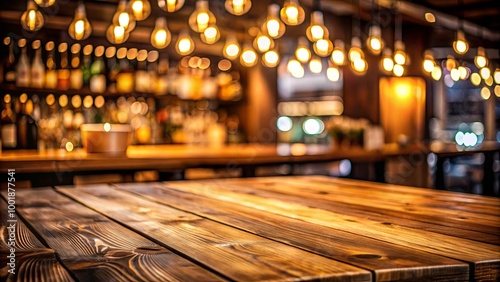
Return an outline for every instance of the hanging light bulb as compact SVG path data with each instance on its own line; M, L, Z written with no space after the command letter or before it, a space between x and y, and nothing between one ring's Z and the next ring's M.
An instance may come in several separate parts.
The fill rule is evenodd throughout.
M273 48L274 46L274 40L268 36L262 33L259 33L255 38L253 42L253 44L254 48L258 50L259 52L264 53Z
M172 13L177 11L183 7L185 1L183 0L158 0L158 4L159 8L167 12L168 12Z
M460 73L458 69L457 68L453 68L450 72L450 77L451 77L454 82L455 80L455 82L460 80Z
M361 41L359 37L352 37L351 42L351 48L350 48L348 53L348 57L351 62L354 62L355 60L364 58L364 54L362 50L361 49Z
M279 63L280 58L278 53L274 50L270 50L265 53L264 52L262 63L267 67L276 67Z
M288 63L287 64L287 70L293 77L297 78L301 78L303 77L305 72L303 67L301 63L297 60L295 59L290 59Z
M136 20L137 21L141 21L146 19L151 13L151 6L149 2L149 0L131 0L129 3L129 9L132 13Z
M331 82L336 82L340 80L341 74L340 70L337 65L333 64L335 63L330 62L327 71L327 76L328 80L333 81Z
M474 61L475 65L479 68L481 68L485 67L488 63L488 59L486 58L485 49L482 47L478 47L477 51L477 55L474 57Z
M332 53L333 49L333 43L328 39L320 39L313 43L313 49L316 55L323 57L329 56Z
M225 47L224 45L223 51L223 55L228 59L229 59L233 60L237 58L240 52L240 47L235 37L233 36L228 36L226 40Z
M212 12L209 9L209 5L207 0L198 0L196 3L196 8L194 12L190 16L188 22L190 27L193 31L201 33L210 26L216 25L216 19Z
M459 66L458 69L459 73L459 77L461 80L465 80L469 77L470 71L470 69L464 66Z
M194 43L187 30L184 30L179 33L178 41L177 39L176 46L176 51L181 55L188 55L193 52L195 47Z
M201 41L207 44L213 44L217 42L220 38L220 32L216 25L212 25L214 26L210 26L203 31L200 35L200 37Z
M458 64L457 62L452 55L448 55L445 64L447 70L450 71L454 68L456 68Z
M332 50L331 60L338 66L344 65L346 64L345 53L345 49L344 42L341 40L335 40L335 47L333 51Z
M129 37L129 33L125 31L125 27L119 26L110 25L108 29L107 28L106 36L108 40L109 41L113 44L121 44L125 42L128 38Z
M32 0L28 0L27 3L27 10L22 14L21 19L21 24L24 29L31 32L37 31L41 29L44 24L44 18L43 14L39 11L38 12L37 5Z
M281 37L284 33L286 28L285 27L284 23L280 20L278 16L279 10L279 5L277 4L272 4L268 6L267 16L266 20L262 26L262 30L266 33L272 38L276 39Z
M309 68L312 73L317 74L321 73L322 69L322 63L320 58L316 56L315 56L310 60L309 64Z
M368 49L372 52L372 54L376 55L380 54L385 45L383 40L381 36L381 29L379 25L378 24L376 25L372 25L369 30L369 36L367 40L367 45Z
M351 66L352 68L355 72L355 74L360 75L361 75L365 74L368 68L368 64L364 58L357 58L351 62Z
M397 64L395 64L393 70L393 74L398 77L401 77L404 73L405 69L403 65Z
M490 98L491 94L491 92L487 86L485 86L481 89L480 93L481 97L485 100L488 100Z
M298 0L286 0L283 7L280 12L280 16L282 21L286 24L292 26L300 25L304 20L305 18L305 14L304 10L300 5Z
M488 79L491 75L491 72L489 68L488 67L485 67L481 68L479 72L481 76L484 80Z
M240 16L248 12L252 6L252 2L249 0L226 0L225 3L225 7L228 12L234 15Z
M457 37L455 41L453 43L453 48L456 53L462 55L466 53L468 51L469 47L468 43L465 39L465 35L464 35L463 31L459 30L457 32Z
M257 55L256 53L248 43L243 49L240 57L240 61L243 66L247 67L251 67L257 64Z
M394 67L394 62L392 58L392 50L388 48L384 48L382 52L382 56L381 63L382 69L387 72L392 72Z
M171 40L171 34L167 26L167 20L163 17L159 17L161 18L157 18L155 23L155 27L151 35L151 39L150 39L152 46L158 49L162 49L166 47L170 44Z
M84 6L83 2L80 2L76 9L75 14L73 21L69 24L68 32L71 38L75 40L83 40L89 37L92 31L92 28L86 16L85 6Z
M430 73L431 73L434 68L436 64L433 56L433 52L430 50L426 50L424 54L424 59L422 65L425 72Z
M440 66L438 65L436 65L433 69L431 73L431 77L436 81L440 80L440 79L442 75L442 71Z
M324 24L323 13L320 11L314 11L311 15L311 22L309 26L306 31L307 38L312 42L315 42L321 39L328 38L329 34L328 30Z
M128 11L127 6L127 1L125 0L120 0L118 6L117 10L114 15L112 21L113 25L115 26L119 26L123 27L126 33L130 32L135 28L136 22L133 15Z
M493 75L494 80L496 84L500 84L500 68L496 68Z
M298 41L298 45L295 51L295 55L298 61L300 61L302 63L306 63L310 60L311 56L311 52L309 49L308 42L306 38L302 36L303 37L299 37Z
M395 63L401 65L405 65L407 62L407 55L405 52L405 46L403 42L399 40L397 40L394 44L395 50L394 55L394 59Z
M55 0L35 0L35 2L38 6L46 8L47 7L48 7L52 6L55 2Z

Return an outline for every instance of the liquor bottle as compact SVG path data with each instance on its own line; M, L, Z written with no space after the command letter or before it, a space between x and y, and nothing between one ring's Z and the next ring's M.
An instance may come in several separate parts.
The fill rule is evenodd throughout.
M76 43L72 45L71 50L72 57L71 60L70 81L70 88L78 90L82 88L83 86L83 72L81 64L80 55L81 45L77 43Z
M47 54L47 58L46 65L47 69L45 75L45 88L52 89L56 89L57 87L57 73L54 53L55 45L53 41L48 41L45 46Z
M69 88L70 75L70 71L68 68L68 56L67 51L68 47L68 43L64 42L60 44L59 43L58 50L60 54L60 67L57 72L57 89L60 90L68 90Z
M32 46L35 51L35 57L34 57L31 69L31 87L36 88L43 88L45 84L45 66L44 66L41 54L41 44L40 40L35 40L32 45Z
M7 94L4 96L5 108L1 113L0 126L0 132L1 144L2 150L11 150L15 149L17 145L16 122L16 116L12 110L12 106L11 101L12 98L10 94Z
M9 46L8 47L8 55L4 63L4 67L3 71L4 75L3 83L10 85L14 85L16 82L16 65L14 51L14 44L13 40L9 37L4 38L4 44Z
M149 78L150 84L149 91L147 92L158 94L159 83L158 68L158 63L159 53L155 50L148 52L148 57L147 59L148 63L147 67Z
M90 45L86 45L83 49L83 56L84 54L83 61L83 84L86 88L90 87L91 71L91 55L93 51L93 46L89 44Z
M30 64L29 59L27 55L26 44L26 39L20 39L18 42L18 46L22 49L20 57L16 67L16 86L21 87L29 87L30 85L30 75L31 73L30 68Z
M135 90L138 92L149 92L150 88L150 85L149 74L147 70L147 58L148 54L146 50L141 50L138 52L137 59L137 68L135 72Z
M102 57L104 54L105 49L103 45L96 47L94 52L95 56L94 62L92 63L90 71L91 75L90 84L90 90L95 93L104 93L106 89L105 64Z
M154 92L157 95L164 95L168 93L169 79L168 73L169 69L169 62L167 58L161 58L159 61L158 66L158 70L157 74L158 74L157 78L158 78L157 82L157 86Z
M119 65L116 56L117 52L116 47L112 46L106 48L105 54L107 61L107 88L110 93L116 93L116 77L119 71Z
M134 73L129 60L127 57L127 50L120 48L118 51L117 56L120 61L120 69L117 75L116 80L116 89L118 93L131 93L134 89Z
M38 128L36 123L34 119L32 118L31 113L33 109L33 104L31 100L28 100L28 95L24 93L19 97L20 109L17 116L17 145L17 149L38 149Z

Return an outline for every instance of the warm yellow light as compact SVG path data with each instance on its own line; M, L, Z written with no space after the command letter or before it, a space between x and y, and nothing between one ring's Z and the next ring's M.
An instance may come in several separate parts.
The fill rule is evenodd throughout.
M426 21L430 23L434 23L436 20L435 15L432 13L428 12L424 14L424 17Z
M312 73L317 74L321 73L322 69L322 64L321 59L317 57L313 57L310 61L309 64L309 68Z
M387 72L392 72L394 67L394 62L392 58L392 51L388 48L384 48L383 52L382 61L382 69Z
M194 43L190 36L189 35L188 31L184 30L179 34L179 37L176 44L176 51L181 55L187 55L193 52L195 47Z
M456 68L458 64L456 60L452 57L454 56L449 55L445 63L446 67L447 70L450 71L454 68Z
M127 32L127 33L131 31L135 28L136 22L134 16L130 13L128 8L127 7L127 1L125 0L120 0L118 6L117 10L114 15L112 21L113 25L116 26L120 26L124 28L125 32Z
M286 28L285 27L284 23L280 20L278 16L279 10L279 5L277 4L272 4L268 6L267 18L262 27L262 30L268 34L271 38L280 38L284 33Z
M490 98L491 94L491 92L489 88L485 86L481 89L480 93L481 97L485 100L488 100Z
M71 143L73 142L67 142L65 145L65 149L69 152L73 151L74 147L75 146Z
M457 81L460 80L460 73L458 69L454 68L450 71L450 75L453 81Z
M403 65L397 64L395 64L393 68L393 74L398 77L401 77L404 73L405 70Z
M440 79L442 75L442 71L440 66L436 65L432 71L431 73L431 77L436 81L440 80Z
M107 38L111 43L116 44L121 44L125 42L128 38L129 37L129 33L125 32L125 28L121 26L115 26L111 25L108 29L106 33Z
M299 61L295 59L291 59L287 64L287 70L293 77L298 78L302 78L304 75L304 69Z
M228 12L234 15L240 16L248 12L252 6L252 2L249 0L226 0L225 3L225 7Z
M335 40L335 47L333 51L332 52L331 59L336 65L340 66L345 65L346 61L345 56L344 42L340 40Z
M178 10L183 7L184 1L185 0L158 0L158 6L164 11L172 13Z
M325 57L330 55L333 49L333 43L328 39L320 39L313 43L313 49L314 51L318 56Z
M24 29L31 32L37 31L41 29L43 27L44 23L44 18L43 14L39 11L38 10L36 5L32 0L28 0L27 5L27 9L21 16L21 24Z
M309 26L306 31L307 38L312 42L315 42L321 39L328 38L329 34L328 30L327 29L324 24L323 13L320 11L314 11L311 15L311 22Z
M484 67L480 69L480 73L481 77L485 80L489 77L491 76L491 72L489 68L488 67Z
M151 7L149 1L150 0L131 0L129 3L129 10L131 10L135 20L140 21L145 20L150 15L151 11Z
M434 68L436 64L434 60L433 54L432 51L426 49L423 62L423 68L425 72L431 73Z
M256 48L259 52L264 53L274 47L274 41L268 36L264 34L260 34L254 39L253 44L254 48Z
M240 57L240 61L243 66L247 67L251 67L257 64L257 55L255 51L249 46L248 46L243 49Z
M226 43L223 49L223 56L229 59L235 59L238 57L240 50L240 49L239 45L234 36L230 36L226 39Z
M461 54L461 55L466 53L467 52L469 47L468 43L465 39L465 37L463 31L459 30L458 32L457 30L457 37L455 41L453 43L453 47L456 53Z
M151 35L151 36L150 40L153 47L160 49L162 49L166 47L170 44L171 40L171 34L169 30L168 31L167 23L166 19L162 17L156 19L155 27Z
M284 5L280 12L280 16L282 21L286 24L291 26L295 26L300 24L304 21L305 17L305 13L303 8L299 4L298 0L289 0L285 1Z
M268 67L275 67L278 65L279 61L280 58L278 53L276 51L272 50L268 51L263 55L263 64Z
M212 26L210 26L203 31L204 32L200 34L201 41L207 44L213 44L217 42L219 40L220 36L220 32L216 25Z
M498 84L500 84L500 68L496 68L493 75L495 83Z
M488 86L492 86L493 84L493 78L494 77L490 76L488 78L484 80L486 85Z
M367 45L369 49L372 53L376 55L380 54L385 45L383 40L382 39L381 34L381 30L380 26L376 25L374 25L370 27L369 32L369 36L367 40Z
M307 63L310 60L311 56L311 52L308 47L308 42L306 38L304 37L300 37L298 40L298 44L297 48L295 52L295 55L298 60L303 63Z
M477 73L472 73L470 76L471 83L476 86L479 86L481 82L481 76Z
M36 4L41 7L45 7L44 8L52 6L55 2L55 0L35 0Z
M405 46L403 42L401 41L396 41L395 44L394 60L396 64L403 65L405 65L407 60L407 55L405 52Z
M412 87L412 85L408 83L401 82L397 84L396 84L394 88L396 95L400 98L404 98L402 99L409 98L411 93Z
M496 85L494 89L494 92L497 97L500 97L500 85Z
M327 76L328 80L333 81L331 82L336 82L340 80L340 75L341 77L340 71L338 67L334 65L331 65L327 70Z
M103 130L104 128L105 132L109 132L111 129L111 127L110 123L105 123L103 126Z
M459 66L458 68L459 74L459 76L461 80L465 80L467 79L469 75L469 71L470 71L469 69L463 66Z
M353 62L359 59L363 59L364 57L364 55L361 49L361 42L359 38L357 37L353 37L351 40L351 48L350 48L348 53L348 57L351 62Z
M482 47L478 47L477 51L477 55L474 57L474 61L475 65L479 68L482 68L486 66L488 62L486 55L485 49Z
M364 74L368 68L368 65L366 61L362 58L358 58L351 62L351 65L356 74Z
M210 26L216 25L216 19L212 12L209 10L209 6L208 1L204 0L198 0L196 3L196 8L194 12L190 16L188 22L190 27L193 31L201 33Z

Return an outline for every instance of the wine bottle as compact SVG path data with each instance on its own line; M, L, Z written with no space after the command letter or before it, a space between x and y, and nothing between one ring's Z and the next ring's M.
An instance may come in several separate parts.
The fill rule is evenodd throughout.
M5 84L12 85L16 83L16 65L14 51L14 44L13 40L9 37L4 38L4 44L9 46L8 47L8 55L4 63L4 79L3 79Z
M115 46L111 46L106 49L105 53L107 61L107 88L110 93L116 93L116 77L119 71L119 65L116 56L117 51Z
M80 55L81 45L77 43L76 43L71 46L71 52L72 56L71 60L70 81L70 88L78 90L82 88L83 86L83 72L81 64Z
M68 90L69 88L70 72L68 68L68 56L67 52L68 48L68 43L64 42L60 44L59 43L58 50L60 54L60 67L57 72L57 89L60 90Z
M11 150L15 149L17 145L16 122L16 116L12 110L11 101L12 103L12 98L10 94L7 94L4 96L5 108L1 113L0 126L0 137L2 141L1 143L2 150Z
M90 45L86 45L83 49L83 56L84 54L83 61L83 84L86 88L90 87L91 71L91 55L93 51L93 46L89 44Z
M135 90L138 92L149 92L150 88L150 84L149 75L147 71L147 63L146 58L147 60L148 52L145 50L140 50L137 55L137 68L135 74Z
M154 50L148 53L148 57L147 59L148 63L147 67L149 79L150 83L149 92L157 94L159 93L158 88L159 90L159 86L158 65L158 61L159 55L158 51Z
M30 64L29 59L27 55L26 44L26 39L20 39L18 42L18 46L22 49L20 57L16 67L16 86L21 87L29 87L30 85Z
M97 46L94 53L95 57L94 61L91 66L90 72L91 72L90 86L90 90L95 93L104 93L106 89L105 62L104 64L103 57L105 49L104 46Z
M33 109L33 104L31 100L28 100L27 94L23 93L19 98L20 110L17 116L17 149L38 149L38 128L36 123L34 119L32 118L31 113Z
M34 57L31 69L31 87L36 88L43 88L45 83L45 66L44 66L41 54L41 44L40 40L35 40L32 45L32 47L35 51L35 57Z
M50 41L46 43L45 47L47 54L47 58L46 65L47 69L45 75L45 88L52 89L56 89L57 87L57 73L55 59L54 53L55 45L53 41Z

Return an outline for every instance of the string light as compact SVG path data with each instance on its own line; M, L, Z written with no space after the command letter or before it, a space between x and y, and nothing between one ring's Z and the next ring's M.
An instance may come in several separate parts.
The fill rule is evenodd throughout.
M341 40L335 40L335 47L333 51L332 52L331 59L336 65L341 66L346 64L345 53L345 49L344 42Z
M300 5L298 0L286 0L283 7L280 12L280 16L282 21L286 24L292 26L300 25L304 20L305 18L305 14L304 10Z
M194 12L190 16L188 22L190 27L193 31L201 33L210 26L216 25L216 19L212 12L209 10L209 6L208 1L204 0L198 0L196 3L196 8Z
M200 39L203 40L201 41L207 44L213 44L217 42L220 38L220 32L216 25L212 25L214 26L210 26L203 31L200 35Z
M312 42L315 42L321 39L328 38L329 34L328 30L324 24L323 13L320 11L314 11L311 15L311 22L309 26L306 31L307 38Z
M176 45L176 51L181 55L188 55L194 51L195 45L187 30L184 30L180 32Z
M32 0L28 0L27 3L27 10L22 14L21 19L21 24L24 29L31 32L37 31L41 29L43 27L44 23L44 17L42 13L37 9L37 5Z
M130 33L126 32L124 27L120 26L118 26L110 25L108 29L107 28L106 36L108 40L109 41L114 44L121 44L127 41Z
M461 55L466 54L469 48L469 45L465 38L463 31L459 30L458 29L456 39L453 43L453 48L456 53Z
M237 58L240 52L240 47L235 37L233 36L228 36L226 40L225 47L224 45L223 51L223 55L228 59L229 59L233 60Z
M133 15L129 12L127 8L127 4L126 0L120 0L118 6L117 10L114 15L112 21L113 25L115 26L119 26L123 27L124 31L124 32L128 33L134 29L135 28L136 22Z
M184 0L158 0L158 7L164 11L171 13L175 12L182 8L182 7L184 4Z
M333 49L333 43L328 39L320 39L313 43L313 49L316 55L323 57L329 56L332 53Z
M480 68L486 67L488 63L488 59L486 58L485 49L482 47L478 47L477 50L477 54L474 58L474 62L477 67Z
M320 58L315 56L309 61L309 68L312 73L317 74L321 73L323 66L322 68L322 63Z
M248 12L252 6L252 2L249 0L226 0L225 3L225 7L228 12L234 15L240 16Z
M431 77L436 81L440 80L440 79L442 75L442 71L440 66L438 65L436 65L433 69L431 73Z
M355 61L355 60L364 58L364 54L362 50L361 49L361 41L359 37L352 37L351 42L351 48L350 48L348 53L348 57L351 62Z
M398 41L395 42L395 46L394 59L395 63L401 65L405 65L407 62L407 55L405 51L405 46L403 42L398 40Z
M280 20L278 16L279 10L279 5L275 4L268 5L267 18L262 27L262 30L268 34L271 38L275 38L276 39L281 37L284 33L286 28L285 27L284 23Z
M258 50L259 52L264 53L268 51L274 47L274 40L265 34L261 33L259 33L255 38L253 42L253 44L254 48Z
M68 32L71 38L75 40L83 40L89 37L92 31L92 28L86 16L85 6L84 6L83 2L80 2L77 7L73 21L69 24Z
M151 39L150 40L153 47L160 49L166 48L170 43L171 41L171 34L167 26L167 21L165 18L161 17L157 18L155 23L155 27L151 35Z
M340 70L337 65L333 64L335 63L330 62L327 71L327 76L328 80L333 81L331 82L336 82L340 80L341 74Z
M495 83L498 84L500 84L500 68L496 68L493 75Z
M279 64L280 58L279 53L274 50L268 50L263 56L263 61L262 59L263 64L267 67L275 67Z
M305 72L303 67L301 63L296 59L290 59L288 63L287 64L287 70L293 77L297 78L301 78L303 77Z
M389 73L393 71L394 66L394 62L392 58L392 50L388 48L384 48L384 49L382 53L381 66L384 71Z
M488 79L491 75L491 72L489 68L488 67L485 67L481 68L479 72L481 76L484 80Z
M240 58L240 62L243 66L247 67L251 67L257 64L257 55L256 53L248 43L243 49Z
M424 59L422 65L425 72L431 73L434 68L436 64L434 59L433 52L430 50L426 50L424 54Z
M372 25L369 30L369 36L367 40L367 46L370 51L375 55L379 55L384 47L385 44L381 36L381 29L379 25Z
M150 6L149 0L131 0L129 3L129 9L132 13L136 21L141 21L146 19L151 13L151 4Z
M310 60L311 56L311 52L308 45L309 44L306 38L304 37L299 37L298 41L298 45L296 50L295 51L295 55L298 61L299 61L302 63L306 63Z

